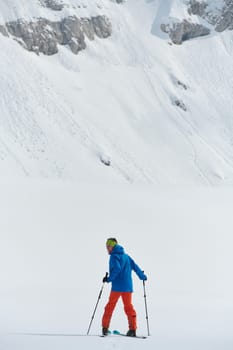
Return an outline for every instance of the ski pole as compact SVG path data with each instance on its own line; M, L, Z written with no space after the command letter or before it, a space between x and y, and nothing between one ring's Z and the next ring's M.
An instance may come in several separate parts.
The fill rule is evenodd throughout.
M146 316L147 326L148 336L150 335L149 326L148 310L147 307L146 292L145 284L145 280L143 280L144 297L145 304L145 308Z
M93 314L88 328L87 335L88 335L93 321L97 307L102 294L105 282L103 282L101 289L99 293L99 294L96 305L95 306ZM107 271L105 277L107 277L108 276L108 272Z

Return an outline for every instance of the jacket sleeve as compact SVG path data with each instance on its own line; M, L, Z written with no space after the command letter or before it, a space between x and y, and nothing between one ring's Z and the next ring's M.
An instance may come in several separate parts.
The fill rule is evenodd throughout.
M111 255L109 265L109 277L107 278L107 282L111 282L115 280L118 275L121 271L121 268L120 261L118 256L114 254L115 255Z
M140 280L147 280L147 276L143 273L145 272L141 270L139 266L135 263L133 259L130 257L131 266L132 270L136 273Z

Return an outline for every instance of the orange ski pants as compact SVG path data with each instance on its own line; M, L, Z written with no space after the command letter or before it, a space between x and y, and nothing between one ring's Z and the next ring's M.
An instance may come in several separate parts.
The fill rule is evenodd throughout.
M107 305L105 306L105 310L102 319L102 327L105 328L109 328L110 323L113 311L114 311L117 302L120 297L121 297L124 305L124 310L126 314L128 319L129 329L132 330L136 330L137 326L136 316L136 312L132 304L132 293L130 292L119 292L111 291Z

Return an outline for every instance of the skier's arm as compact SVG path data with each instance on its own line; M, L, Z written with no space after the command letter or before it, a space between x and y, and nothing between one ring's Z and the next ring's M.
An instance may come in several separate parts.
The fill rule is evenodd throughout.
M143 273L145 272L141 270L139 266L135 263L133 259L130 257L131 266L133 271L136 273L140 280L147 280L147 276Z

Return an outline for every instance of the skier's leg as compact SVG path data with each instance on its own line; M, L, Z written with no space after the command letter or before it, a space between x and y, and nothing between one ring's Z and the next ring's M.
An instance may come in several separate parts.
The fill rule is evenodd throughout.
M121 294L122 293L118 292L111 291L109 298L109 300L106 306L105 305L105 310L102 319L102 327L108 329L109 327L112 315L113 312L117 302Z
M137 326L137 317L136 312L132 304L132 293L130 292L122 292L121 294L124 306L124 310L128 318L129 330L136 330Z

